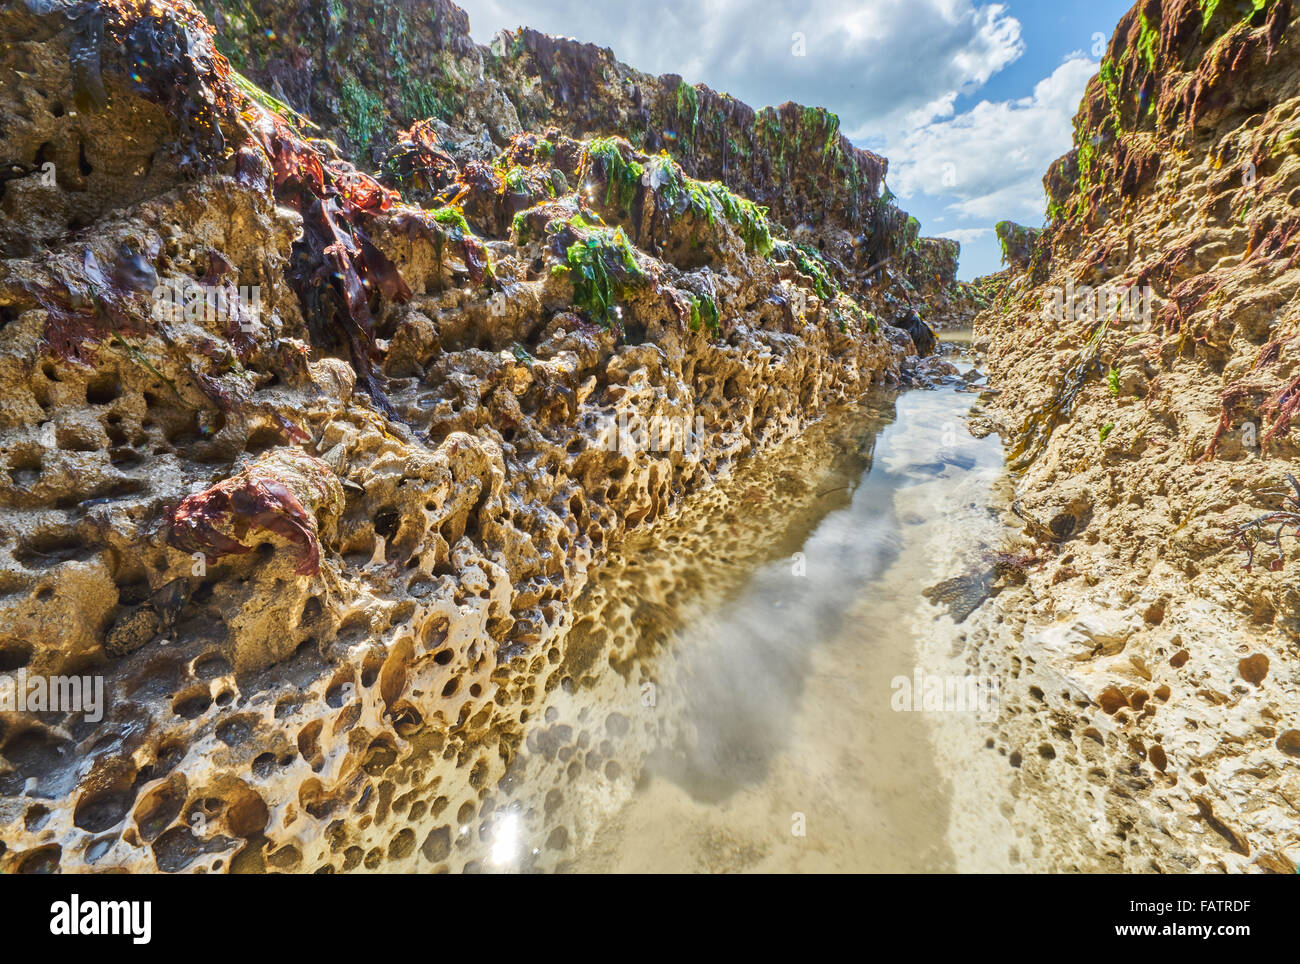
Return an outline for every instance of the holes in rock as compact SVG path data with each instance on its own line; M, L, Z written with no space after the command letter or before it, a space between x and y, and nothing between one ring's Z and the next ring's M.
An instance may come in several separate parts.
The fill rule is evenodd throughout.
M48 807L41 804L36 804L28 808L24 817L24 825L27 831L32 832L39 831L47 822L51 812Z
M49 776L69 759L71 744L43 727L33 726L11 737L4 745L3 754L14 767L23 779L35 778L42 779Z
M319 740L323 725L323 721L317 720L310 723L300 731L297 742L301 756L308 764L314 772L319 772L324 766L324 757L320 748Z
M239 837L247 839L263 833L269 820L269 810L263 798L256 792L240 782L226 811L226 823L231 832Z
M232 668L230 664L222 654L218 652L204 654L196 660L193 665L194 676L202 680L208 680L225 675L231 672Z
M339 806L339 799L327 793L319 780L313 778L304 781L299 790L298 799L301 806L309 815L319 820L327 819ZM341 831L342 826L341 822L335 822ZM337 852L337 845L332 848Z
M373 522L375 533L386 540L394 536L398 529L400 522L400 515L395 509L386 508L379 511L376 515Z
M183 758L185 754L185 745L178 743L161 745L157 752L154 767L156 774L160 777L169 773Z
M413 830L406 828L399 832L390 842L388 850L388 856L390 860L398 860L406 858L414 851L416 838Z
M372 741L368 747L362 769L371 776L378 776L397 760L397 752L395 746L387 739L380 737Z
M85 851L85 858L88 863L93 864L98 862L113 847L117 840L116 836L109 836L92 841L87 847Z
M194 719L206 712L213 702L206 686L195 686L177 695L173 702L173 712L177 715L187 719Z
M409 637L404 637L393 644L389 655L382 666L379 678L380 697L386 705L391 706L404 691L407 680L406 664L413 648L413 640Z
M15 451L10 459L9 476L14 485L24 489L31 488L39 479L43 466L40 450Z
M244 744L252 735L255 730L256 718L249 716L236 716L222 723L216 728L215 735L223 743L233 748Z
M132 568L131 572L119 572L116 579L118 591L118 602L123 605L137 605L146 601L150 596L152 591L149 583L142 570Z
M383 650L378 651L372 650L367 655L363 663L361 680L362 686L368 688L374 685L379 676L384 660Z
M350 672L344 671L336 675L326 692L325 698L328 706L335 709L339 709L355 695L355 686Z
M299 618L299 626L304 627L315 622L323 614L323 605L319 596L312 596L306 603Z
M34 536L24 541L14 553L14 558L23 566L30 569L40 569L49 568L62 562L73 561L83 561L95 555L99 549L88 544L70 531L48 531Z
M438 649L446 640L449 628L449 619L444 616L433 616L428 619L421 628L420 634L421 642L426 651ZM444 665L452 657L441 658L442 654L440 653L434 658L440 665Z
M18 865L18 874L53 874L58 871L61 858L61 848L58 844L39 848L25 854Z
M394 728L403 738L408 738L417 733L424 727L423 716L411 701L401 700L394 704L391 710L391 716Z
M245 448L249 453L256 454L281 445L283 441L281 434L278 430L269 426L261 426L253 431L248 437Z
M432 862L436 863L446 860L451 851L451 830L449 826L445 825L431 830L421 847L421 852L425 858Z
M107 405L120 397L122 390L121 382L115 373L102 373L88 382L86 389L86 402L93 405Z
M138 804L134 813L134 819L140 835L145 842L152 841L174 822L181 812L185 802L188 790L187 782L182 775L176 774L166 783L151 790Z
M274 754L268 752L259 755L252 762L251 769L254 775L260 779L266 779L273 773L278 764L278 760Z
M183 870L200 856L206 853L226 848L230 842L228 838L218 836L208 841L201 841L195 837L187 826L176 826L166 831L154 841L152 848L158 868L166 873L175 873Z
M74 825L93 834L109 830L125 819L135 799L134 768L124 761L110 761L101 766L96 766L86 788L77 800L74 812Z
M303 697L295 695L296 696L286 696L277 701L274 711L275 718L279 720L287 719L297 713L301 708L304 701Z
M0 672L12 672L23 668L29 665L33 651L32 645L25 640L13 639L0 641Z

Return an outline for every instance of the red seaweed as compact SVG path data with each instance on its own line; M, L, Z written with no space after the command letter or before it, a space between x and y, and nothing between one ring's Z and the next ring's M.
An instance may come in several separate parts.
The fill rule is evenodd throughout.
M185 499L168 514L168 543L176 548L188 552L202 552L214 558L251 552L253 548L242 541L251 530L262 530L280 535L298 548L298 564L294 572L300 575L314 575L320 572L320 550L315 521L290 489L278 479L257 476L250 469ZM228 535L216 527L226 523L233 527L234 535Z

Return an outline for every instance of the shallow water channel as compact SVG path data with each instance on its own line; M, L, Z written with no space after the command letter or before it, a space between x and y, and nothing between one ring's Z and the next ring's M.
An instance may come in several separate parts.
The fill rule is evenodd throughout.
M468 869L654 872L939 871L955 869L949 820L953 746L937 753L938 741L982 743L978 713L907 712L896 709L897 678L968 673L953 618L927 600L922 591L955 576L982 571L1002 532L992 508L1003 455L997 436L975 440L963 419L978 396L954 380L952 385L907 391L880 389L852 409L832 413L792 444L743 466L729 480L694 498L678 518L630 538L594 579L576 606L562 685L548 695L484 825L460 830Z

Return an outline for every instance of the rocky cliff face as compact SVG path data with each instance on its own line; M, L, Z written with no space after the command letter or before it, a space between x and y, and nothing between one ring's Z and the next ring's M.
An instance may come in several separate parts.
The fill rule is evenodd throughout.
M1300 635L1300 596L1296 584L1296 442L1290 427L1300 399L1300 220L1300 29L1290 0L1243 1L1145 0L1123 17L1075 120L1075 148L1047 173L1050 226L1038 239L1009 231L1014 276L976 326L998 394L986 413L1010 443L1027 543L1015 557L1018 582L995 607L1008 623L971 630L1019 687L1000 724L1003 752L1011 751L1012 820L1022 829L1059 826L1080 800L1076 824L1060 833L1040 833L1026 865L1111 870L1251 869L1294 870L1300 741L1295 647ZM1014 633L1009 650L993 638Z
M0 677L28 705L0 704L0 871L465 869L525 760L529 715L539 696L583 677L569 650L572 601L627 532L670 515L749 456L793 437L829 408L898 373L913 343L880 322L905 306L891 288L950 282L955 250L936 262L917 243L916 223L879 195L886 164L840 138L832 115L787 105L763 113L675 78L648 78L618 64L608 52L522 31L488 52L469 41L464 13L447 3L216 4L205 17L185 3L30 2L0 7L0 207L0 372ZM29 680L69 676L105 679L103 718L36 701ZM612 725L595 719L567 752Z
M502 32L489 47L473 43L466 14L447 0L376 3L366 0L328 3L275 4L259 2L208 5L220 49L230 52L235 67L294 108L309 115L362 168L378 167L390 187L410 187L410 145L428 142L461 164L490 160L521 130L543 133L552 128L576 138L620 136L648 155L668 151L690 177L715 181L765 207L795 241L814 247L839 278L854 290L885 290L890 305L923 302L915 290L961 298L965 290L956 284L957 242L919 238L920 224L897 207L884 187L887 159L853 146L841 132L835 113L790 103L759 109L673 74L652 76L621 63L609 49L527 29Z

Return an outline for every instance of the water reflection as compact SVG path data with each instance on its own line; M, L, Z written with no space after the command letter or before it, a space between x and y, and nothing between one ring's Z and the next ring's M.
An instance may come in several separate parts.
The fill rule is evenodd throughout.
M1001 470L999 444L970 438L961 419L972 396L946 388L895 397L884 391L860 407L828 418L790 449L748 465L734 478L698 498L679 523L665 523L628 541L578 601L565 659L566 685L553 692L504 788L511 801L492 820L485 863L492 869L635 871L941 870L949 868L947 776L936 763L925 714L896 714L889 709L890 679L917 667L936 615L921 590L975 562L998 530L987 509L990 486Z

